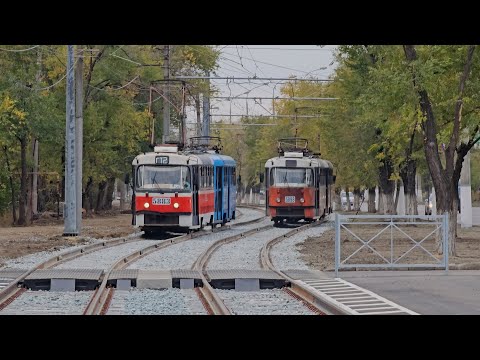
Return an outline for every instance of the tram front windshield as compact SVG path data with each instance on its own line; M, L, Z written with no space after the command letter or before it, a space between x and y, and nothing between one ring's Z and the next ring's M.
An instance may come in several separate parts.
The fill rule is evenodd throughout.
M143 165L138 167L137 172L137 188L148 190L190 190L191 186L190 181L190 169L186 166L153 166Z
M313 173L312 169L300 168L272 168L270 174L270 185L280 187L309 187L313 186Z

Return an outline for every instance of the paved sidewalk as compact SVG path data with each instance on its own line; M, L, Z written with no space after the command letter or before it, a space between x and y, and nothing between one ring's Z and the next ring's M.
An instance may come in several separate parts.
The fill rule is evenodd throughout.
M436 314L480 314L480 271L474 270L450 270L447 275L441 269L436 271L345 271L339 273L339 277L373 292L418 313L427 315ZM329 276L334 277L334 272L327 272Z

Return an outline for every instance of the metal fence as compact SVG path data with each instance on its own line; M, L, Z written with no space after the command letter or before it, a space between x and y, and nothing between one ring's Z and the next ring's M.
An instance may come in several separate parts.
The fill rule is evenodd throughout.
M448 270L448 214L432 216L410 215L341 215L337 213L335 217L336 234L335 241L335 274L338 278L338 271L343 269L360 268L370 269L375 268L383 269L408 268L438 268ZM408 259L406 255L411 254L416 248L432 263L415 263L401 262ZM367 250L370 262L356 263L351 259L363 249ZM440 259L433 254L434 250L425 248L428 240L430 245L437 246L437 237L440 239L443 253ZM351 245L349 250L342 249L342 236L344 243L349 241L347 237L359 242L360 247L353 250ZM422 231L420 240L416 240L413 235L409 234L410 229L414 229L417 233ZM374 247L373 242L380 239L384 242ZM368 231L360 231L362 225L367 227Z

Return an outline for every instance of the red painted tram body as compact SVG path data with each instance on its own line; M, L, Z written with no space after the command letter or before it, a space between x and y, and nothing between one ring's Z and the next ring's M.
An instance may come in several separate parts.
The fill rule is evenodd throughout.
M266 213L277 226L284 222L293 223L303 220L307 222L315 221L332 212L332 202L333 186L335 178L333 174L333 166L329 161L321 159L318 154L311 153L307 148L308 143L306 139L296 138L289 138L279 140L279 156L267 160L265 164L266 199ZM305 145L299 148L299 143Z

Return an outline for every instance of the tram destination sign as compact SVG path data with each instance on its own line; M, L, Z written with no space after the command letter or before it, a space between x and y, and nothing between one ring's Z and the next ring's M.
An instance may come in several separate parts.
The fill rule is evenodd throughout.
M167 156L157 156L155 160L156 164L165 165L169 164L169 157Z

